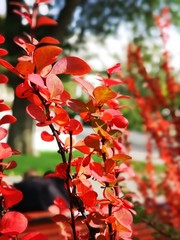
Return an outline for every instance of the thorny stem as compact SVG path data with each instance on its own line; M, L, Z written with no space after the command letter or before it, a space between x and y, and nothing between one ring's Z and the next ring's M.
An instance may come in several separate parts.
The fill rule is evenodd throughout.
M73 234L74 240L76 240L77 239L75 226L75 222L73 210L73 200L71 196L71 192L69 182L70 171L72 156L72 148L73 142L72 144L73 140L72 142L73 138L72 140L72 132L69 132L70 140L70 144L69 157L68 162L67 175L66 184L69 197L70 208L71 218L71 223Z
M112 227L112 224L110 223L108 223L109 232L110 236L110 240L113 240L115 235L114 235ZM111 202L108 206L108 215L111 216L112 214L112 206ZM106 155L103 151L102 154L101 152L102 156L104 162L105 164L106 159ZM101 139L102 145L105 145L105 138L102 137L102 141ZM109 183L106 183L107 188L109 185Z
M50 124L49 125L49 126L56 140L58 147L59 148L58 153L60 153L62 158L63 163L66 163L66 158L65 151L59 138L59 134L55 128L54 127L52 123ZM35 85L33 87L35 92L40 99L42 103L45 108L46 112L46 116L47 120L51 120L50 112L49 110L49 106L46 101L41 95Z

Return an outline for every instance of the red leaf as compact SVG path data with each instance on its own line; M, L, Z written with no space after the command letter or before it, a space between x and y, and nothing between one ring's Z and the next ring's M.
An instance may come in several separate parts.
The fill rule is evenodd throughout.
M28 76L28 80L33 83L43 88L45 88L45 85L43 80L40 76L39 74L31 74Z
M83 130L82 124L77 120L75 119L70 119L70 120L67 126L65 126L65 129L69 132L70 132L74 135L76 135L82 132Z
M79 77L74 77L73 80L79 84L80 85L81 85L84 90L92 97L93 97L94 86L89 82Z
M1 65L7 69L11 72L14 73L14 74L19 76L19 74L16 69L16 68L11 65L10 63L3 59L0 59L0 65Z
M82 162L82 166L84 167L88 166L91 160L91 156L89 155L87 156L85 156Z
M116 64L112 67L108 69L107 70L108 75L110 76L115 73L118 73L120 71L120 67L121 65L122 64L118 63Z
M67 163L61 163L57 165L56 168L56 175L61 178L66 179L67 177L67 170L68 166Z
M91 175L95 176L97 175L101 177L103 176L103 168L101 164L96 162L92 162L89 164L90 170L93 172L91 173L96 173Z
M53 141L54 140L54 136L45 131L44 130L41 134L42 141L43 140L49 142Z
M0 128L0 140L1 140L7 136L8 132L7 130L1 127Z
M43 109L38 106L35 105L35 104L31 104L27 106L26 109L27 113L34 119L40 122L45 122L46 120L46 115L44 113Z
M112 99L116 97L117 95L116 93L109 88L105 86L99 86L95 88L93 92L93 94L97 103L102 104L106 103L107 101Z
M33 91L33 89L29 85L27 81L24 81L26 82L20 84L17 86L15 91L17 96L20 98L26 98L32 95Z
M90 66L83 60L77 57L72 56L68 56L61 59L53 66L52 71L51 73L56 74L66 74L79 75L83 75L90 72L91 70Z
M102 80L105 85L108 86L110 86L122 84L124 83L120 80L118 79L111 79L109 78L105 79L105 78Z
M17 166L17 163L13 160L9 162L8 162L6 166L5 167L6 170L13 169Z
M132 224L133 220L132 215L129 211L124 208L122 208L119 210L114 212L114 215L119 223L125 227L128 227Z
M23 195L21 191L14 188L1 188L1 191L4 198L5 209L8 209L22 200L23 196Z
M38 71L42 70L45 67L55 62L57 58L62 51L62 49L61 48L56 46L49 45L47 46L43 46L38 48L34 51L33 60L37 70Z
M0 44L2 44L6 41L5 40L4 36L0 34Z
M24 37L20 36L22 37L18 36L15 36L14 39L13 39L16 44L25 50L28 54L29 55L29 53L32 53L34 51L35 47L32 43L28 42L30 41ZM25 59L26 58L30 60L33 58L29 56L26 55Z
M37 28L44 25L57 25L57 22L54 20L50 18L45 16L42 16L38 18L36 26Z
M83 102L79 100L74 99L70 99L66 102L68 107L75 112L79 112L78 113L87 111L86 104Z
M9 106L5 105L7 104L1 103L0 104L0 112L6 111L10 110Z
M45 37L44 37L39 41L38 45L43 44L59 44L60 42L56 39L52 37L48 36Z
M2 159L10 157L13 153L13 152L9 145L5 143L0 143L0 159Z
M0 84L3 84L8 82L8 77L3 74L0 74Z
M26 76L34 72L34 64L30 62L26 61L22 61L24 62L20 62L16 65L16 69L21 75Z
M53 122L61 126L64 126L68 124L69 122L69 116L67 112L62 108L55 108L55 111L57 115L52 119Z
M99 135L97 134L90 134L89 136L85 137L84 142L88 147L98 150L100 149L100 139L101 139Z
M50 93L50 98L55 98L60 95L61 95L64 90L64 87L61 80L54 74L51 74L47 76L46 81L46 85Z
M102 234L98 235L99 236L95 239L98 240L106 240L107 238L103 235Z
M115 193L115 192L114 188L110 187L106 187L103 192L104 197L112 203L115 203L118 207L119 201L116 196Z
M56 223L61 222L68 222L68 218L65 216L61 214L57 214L59 215L55 215L53 218L53 221L58 222Z
M116 162L114 160L110 159L106 159L105 164L105 170L106 174L111 173L113 170L116 164Z
M81 140L77 142L73 147L79 151L85 154L90 154L90 148L86 146L86 143L85 145L84 140Z
M29 233L25 235L20 239L22 240L48 240L48 238L41 233L37 232L31 232L33 233Z
M8 212L4 215L3 216L0 223L0 231L2 234L10 236L19 234L23 232L27 227L28 221L25 216L21 213L13 211L9 212Z
M7 124L7 123L10 124L16 122L16 118L14 116L10 115L6 115L2 117L0 121L0 125Z
M104 226L105 220L104 215L103 217L100 213L96 212L92 212L88 215L87 220L88 222L91 227L96 228L102 228Z
M88 207L93 207L95 206L97 202L97 198L98 194L94 191L89 191L84 194L83 195L81 198L82 198L84 204Z
M60 197L56 197L58 198L55 198L54 203L60 210L63 210L69 208L67 201Z
M112 121L116 127L120 128L124 128L127 127L128 123L128 121L124 116L120 115L119 116L115 116Z
M4 56L8 54L8 51L2 48L0 48L0 56Z

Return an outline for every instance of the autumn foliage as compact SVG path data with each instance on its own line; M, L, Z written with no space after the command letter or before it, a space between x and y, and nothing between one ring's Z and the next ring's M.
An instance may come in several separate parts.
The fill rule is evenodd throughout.
M57 23L47 17L42 17L38 15L38 5L44 2L49 2L44 0L39 1L37 0L34 5L32 14L26 5L15 2L15 12L23 17L27 20L32 33L21 36L16 36L13 41L23 50L24 54L18 58L17 65L13 66L3 58L0 58L0 64L20 78L21 82L14 91L19 98L25 98L29 100L29 104L26 109L28 115L34 119L37 127L49 126L49 131L42 131L41 136L43 140L49 142L55 139L57 143L57 152L61 157L61 162L56 166L55 173L48 177L56 176L64 179L69 196L69 203L70 207L59 198L54 200L54 205L59 209L53 219L60 227L61 239L67 239L67 232L64 236L65 230L69 225L70 231L70 236L68 239L96 239L100 240L107 239L129 239L132 234L132 222L133 204L128 200L132 197L128 194L123 193L120 184L125 178L121 176L124 172L129 173L133 172L127 167L131 157L127 155L123 143L123 138L128 122L120 111L121 107L118 100L123 97L110 88L111 86L121 84L121 81L112 77L120 71L120 63L107 70L107 77L98 77L99 86L95 87L84 79L84 75L92 71L90 67L84 60L74 56L61 57L62 48L58 45L61 44L54 37L46 36L39 40L35 38L35 30L43 25L52 25ZM21 200L22 194L11 186L7 185L3 180L4 176L3 171L16 166L15 162L4 163L4 160L13 154L19 154L16 150L11 149L6 143L1 142L0 148L1 170L1 223L0 232L4 240L9 238L16 239L16 236L24 231L27 225L27 220L21 213L9 211L12 206ZM89 100L86 103L76 99L72 99L70 93L65 90L63 83L61 79L61 74L70 74L75 82L80 85L87 94ZM77 142L74 137L83 131L82 123L78 120L70 117L66 109L68 108L75 112L81 117L84 122L89 122L92 127L92 134ZM85 233L76 229L76 219L80 216L83 218L82 223L86 230ZM102 189L103 195L103 199L99 199L97 191L93 187L92 181L98 182ZM0 124L11 123L15 121L14 117L10 115L4 115L1 119ZM24 236L20 239L37 239L37 234L33 233ZM0 108L0 112L5 111L10 109L1 99ZM0 131L1 141L7 135L7 131L1 126ZM73 150L75 149L82 153L81 157L73 158ZM7 78L3 75L0 76L1 83L7 83ZM7 54L7 50L1 49L0 53L2 57ZM67 137L64 143L61 139L62 134L66 134ZM0 43L3 44L5 38L0 35ZM93 156L99 156L100 162L94 160ZM43 236L40 234L38 240ZM69 215L63 214L69 212Z
M121 80L125 83L136 104L139 109L145 129L149 136L147 144L146 173L145 172L146 179L136 177L141 193L145 199L144 206L148 214L153 214L152 223L157 229L158 224L166 224L179 231L180 221L180 205L179 207L180 191L179 179L180 173L179 165L180 155L180 117L178 107L178 103L180 88L179 82L176 78L170 63L170 54L167 50L167 45L169 37L170 17L168 8L164 8L162 11L160 16L156 16L155 21L159 29L164 47L164 51L160 65L160 70L161 74L157 74L153 76L147 70L141 47L133 44L129 44L128 55L128 67L126 76L121 76ZM158 148L159 156L165 166L165 173L160 176L157 175L155 169L155 164L152 153L155 148ZM165 228L160 227L161 233L166 233ZM141 81L138 85L136 78L141 79ZM159 202L160 196L163 201ZM136 68L136 72L132 71ZM173 239L176 239L175 234Z

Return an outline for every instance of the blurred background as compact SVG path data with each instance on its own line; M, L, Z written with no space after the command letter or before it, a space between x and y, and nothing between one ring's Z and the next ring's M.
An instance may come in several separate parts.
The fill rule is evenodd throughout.
M144 198L144 204L143 209L147 210L149 219L149 213L155 213L148 221L156 221L155 215L164 224L169 224L173 229L169 235L168 230L159 225L161 234L163 229L167 230L162 239L180 239L179 235L175 235L174 230L180 227L180 208L179 204L180 194L180 91L180 7L179 0L83 0L53 0L40 4L39 13L45 16L50 16L58 22L58 26L43 26L36 31L36 38L39 39L45 36L53 36L59 40L63 49L62 55L74 55L87 61L93 70L87 77L88 81L92 81L99 74L106 75L106 69L111 67L117 63L121 62L121 74L116 76L124 83L114 89L121 94L130 96L130 99L120 99L122 112L129 122L128 142L127 142L132 158L132 165L136 174L134 181L136 185ZM12 157L17 161L18 167L12 170L12 174L21 176L30 169L36 170L42 174L48 170L53 170L60 160L55 143L46 143L41 140L40 135L42 128L36 128L32 120L26 113L25 109L28 103L25 99L19 99L15 96L14 91L20 80L0 66L0 70L10 78L7 86L0 86L1 96L11 107L13 115L17 118L17 122L10 125L9 134L7 140L11 147L20 151L22 155ZM14 37L30 31L26 21L21 16L14 13L14 7L9 0L0 0L0 32L7 38L4 47L10 52L6 59L14 65L18 64L16 59L24 53L18 48L13 41ZM72 82L69 76L61 76L64 86L71 94L73 98L86 100L86 96L76 84ZM16 5L23 2L32 9L34 0L16 0ZM82 138L91 132L89 126L85 124L84 132L77 138ZM75 113L69 110L70 117L76 117ZM131 190L136 190L133 185L129 184ZM74 152L74 156L80 153ZM157 227L156 222L152 223Z

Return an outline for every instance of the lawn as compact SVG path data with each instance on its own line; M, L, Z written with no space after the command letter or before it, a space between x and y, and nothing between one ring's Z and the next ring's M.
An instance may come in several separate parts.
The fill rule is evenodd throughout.
M61 162L61 157L57 152L50 151L46 152L39 152L37 156L23 155L17 155L12 157L6 160L15 160L17 164L17 166L15 169L9 170L6 173L9 175L22 175L27 171L31 169L33 169L37 171L41 174L49 170L54 170L57 164ZM143 173L145 169L145 162L136 161L132 161L132 165L136 173L139 172L139 173ZM155 168L158 174L159 173L164 172L165 168L164 165L156 165ZM73 155L74 157L82 155L80 152L74 150ZM96 158L97 162L100 159Z

